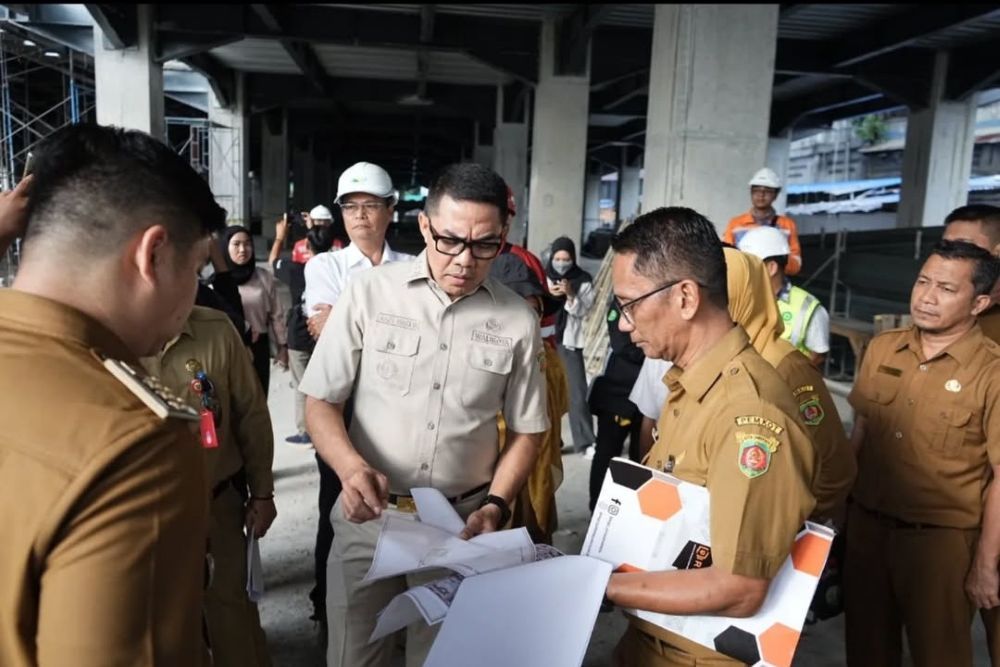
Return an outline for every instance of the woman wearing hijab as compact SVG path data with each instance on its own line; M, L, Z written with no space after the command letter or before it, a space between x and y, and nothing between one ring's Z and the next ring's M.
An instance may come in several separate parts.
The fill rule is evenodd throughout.
M255 370L261 382L266 396L268 391L270 371L270 346L272 337L277 347L276 362L287 370L288 365L287 332L282 310L277 295L274 276L268 270L256 268L252 238L248 230L241 226L228 226L220 240L226 261L233 279L238 286L246 321L250 326L251 348Z
M789 387L799 408L801 417L812 437L820 466L812 487L817 503L811 518L817 521L833 520L838 526L842 524L845 501L857 471L856 461L832 398L819 371L789 343L780 338L783 328L781 316L771 290L768 273L761 260L756 257L731 248L724 248L727 267L729 310L734 321L745 329L752 345L776 370Z
M551 255L546 267L547 280L550 294L563 304L558 316L556 327L557 348L566 370L570 393L570 425L574 451L580 454L595 443L592 417L587 401L588 387L583 358L583 349L585 345L584 321L593 304L595 296L591 275L578 266L574 241L566 237L558 237L551 245Z

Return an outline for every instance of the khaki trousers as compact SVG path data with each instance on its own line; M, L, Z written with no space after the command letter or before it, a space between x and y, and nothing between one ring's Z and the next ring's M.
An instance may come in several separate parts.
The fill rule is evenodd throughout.
M215 564L213 580L205 595L205 609L214 667L270 667L271 663L268 653L265 635L261 627L257 605L249 600L246 591L246 540L244 534L244 510L242 498L230 484L212 503L210 523L210 548Z
M368 640L376 625L376 617L394 597L412 587L433 581L449 575L450 571L440 569L362 584L361 580L370 568L383 519L358 524L347 521L343 516L339 497L331 513L334 538L327 564L327 606L328 634L327 667L389 667L395 645L394 634L369 645ZM425 661L440 625L429 627L421 620L406 628L406 667L420 667ZM463 519L477 509L486 494L486 490L456 504L456 509ZM416 517L389 509L397 516Z
M964 582L973 558L979 531L936 527L900 527L896 522L879 517L855 504L851 507L847 526L846 557L844 578L846 645L847 661L850 666L894 667L901 664L902 629L905 629L914 667L960 667L973 665L971 631L974 609L964 591Z
M295 408L295 418L297 434L302 434L306 433L305 415L305 394L298 391L298 387L302 379L311 356L311 352L295 350L288 350L289 356L289 366L292 376L293 381Z
M642 631L630 624L628 628L614 651L613 662L614 667L735 667L745 664L723 656L699 657L664 642Z

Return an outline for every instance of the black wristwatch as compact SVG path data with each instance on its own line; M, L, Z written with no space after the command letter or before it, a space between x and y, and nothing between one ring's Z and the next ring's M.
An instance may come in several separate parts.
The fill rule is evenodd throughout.
M493 504L500 508L501 512L501 516L497 526L498 529L502 529L508 522L512 516L512 512L507 502L501 496L489 494L485 497L481 503L480 508L484 507L489 504Z

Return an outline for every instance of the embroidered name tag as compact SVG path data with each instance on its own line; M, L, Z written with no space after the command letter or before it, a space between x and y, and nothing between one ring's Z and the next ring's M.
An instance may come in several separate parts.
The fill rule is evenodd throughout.
M752 415L748 416L738 416L735 421L738 426L754 425L761 426L771 431L777 435L783 434L784 428L772 421L761 416Z
M375 320L379 323L406 329L413 330L417 329L417 322L412 319L396 315L382 313L378 313Z
M471 338L473 342L477 342L508 349L512 348L512 338L499 336L478 330L473 330Z

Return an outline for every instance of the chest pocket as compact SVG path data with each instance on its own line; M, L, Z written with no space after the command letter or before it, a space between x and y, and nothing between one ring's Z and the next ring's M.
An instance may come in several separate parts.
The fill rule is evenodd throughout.
M513 353L510 349L481 344L473 343L469 350L462 387L462 402L466 408L496 411L502 409L502 398L507 379L512 369Z
M982 429L982 415L979 411L960 403L942 406L935 411L935 419L937 427L934 431L934 438L932 442L932 450L947 457L961 457L979 454L977 447L985 447L985 439Z
M420 334L415 331L380 324L375 326L372 348L374 373L380 383L389 389L398 391L401 396L409 393L420 341Z

